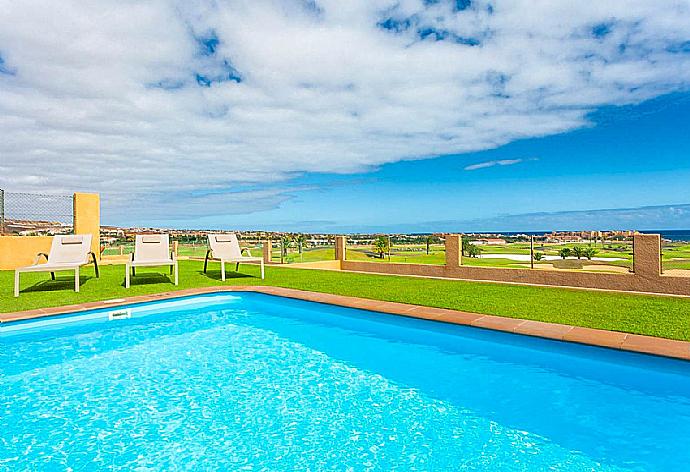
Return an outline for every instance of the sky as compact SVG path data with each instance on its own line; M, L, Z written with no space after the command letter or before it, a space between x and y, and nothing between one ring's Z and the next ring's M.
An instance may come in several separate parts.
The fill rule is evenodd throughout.
M67 194L77 191L100 192L104 224L174 227L343 232L507 231L690 228L690 2L676 0L619 2L432 0L145 1L0 1L0 187L7 191Z

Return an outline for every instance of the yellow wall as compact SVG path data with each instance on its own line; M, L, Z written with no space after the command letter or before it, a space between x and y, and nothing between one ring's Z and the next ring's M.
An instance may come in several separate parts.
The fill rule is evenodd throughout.
M100 198L98 194L79 193L75 193L73 202L74 230L74 234L83 234L92 233L92 251L100 260Z
M0 236L0 270L7 270L30 265L34 263L37 254L40 252L48 253L52 242L52 237L48 236ZM45 258L41 260L45 263Z
M0 270L12 270L16 268L33 264L38 252L49 253L52 237L48 236L0 236ZM75 193L73 197L74 234L92 234L92 251L100 258L100 199L99 194Z

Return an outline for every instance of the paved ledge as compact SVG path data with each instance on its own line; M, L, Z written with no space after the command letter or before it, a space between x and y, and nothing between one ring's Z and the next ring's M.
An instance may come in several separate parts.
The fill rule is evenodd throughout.
M38 318L68 313L79 312L118 306L207 293L228 292L257 292L272 295L398 315L416 318L533 336L556 340L643 353L686 360L690 360L690 342L680 341L639 335L545 322L463 312L454 310L383 301L270 286L217 286L182 290L103 301L9 313L0 313L0 323Z

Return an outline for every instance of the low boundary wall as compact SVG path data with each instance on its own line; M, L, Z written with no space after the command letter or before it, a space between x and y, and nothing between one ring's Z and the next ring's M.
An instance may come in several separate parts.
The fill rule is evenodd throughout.
M661 249L659 235L638 234L634 236L634 272L627 274L580 272L564 270L516 269L462 266L461 237L457 235L447 235L446 240L446 265L438 265L370 262L362 261L348 261L346 257L345 244L345 237L337 237L336 244L342 248L337 254L342 255L341 264L342 270L399 275L423 276L482 281L489 281L569 287L641 292L690 296L690 278L661 275Z

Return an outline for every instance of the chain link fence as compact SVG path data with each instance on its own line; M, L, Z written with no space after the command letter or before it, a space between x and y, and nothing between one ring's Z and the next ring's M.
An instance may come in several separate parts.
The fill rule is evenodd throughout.
M66 233L72 231L73 217L73 195L56 195L10 192L0 189L0 233L26 235Z

